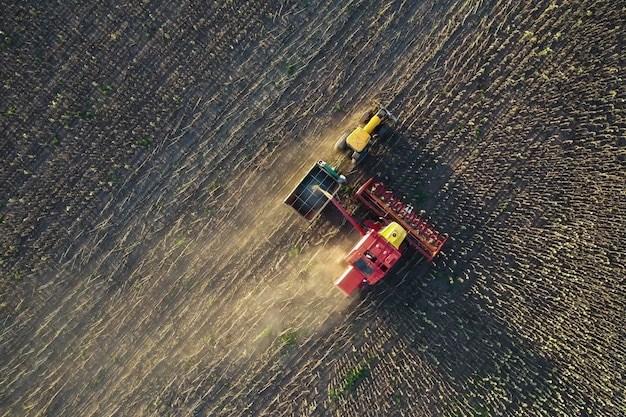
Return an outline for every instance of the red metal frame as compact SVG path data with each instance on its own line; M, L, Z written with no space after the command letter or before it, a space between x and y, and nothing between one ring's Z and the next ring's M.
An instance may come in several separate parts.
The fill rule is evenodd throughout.
M335 206L342 214L357 230L361 235L362 236L366 235L366 232L358 223L332 195L328 194L330 200Z
M411 206L405 203L393 194L390 190L386 189L382 182L374 178L370 178L366 183L361 186L355 195L357 199L367 206L372 212L381 217L386 218L390 218L398 223L408 231L406 241L417 250L429 261L433 259L441 249L448 237L438 232L425 220L415 212Z

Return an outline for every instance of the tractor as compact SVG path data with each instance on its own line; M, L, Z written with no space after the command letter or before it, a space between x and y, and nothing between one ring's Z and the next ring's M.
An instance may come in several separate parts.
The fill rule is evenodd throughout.
M360 125L351 132L346 132L339 137L335 144L335 149L339 152L349 152L353 163L360 164L368 153L368 149L373 139L379 138L383 139L390 134L389 122L397 122L396 118L384 107L378 105L378 110L368 110L359 120Z
M319 161L310 170L284 201L286 205L292 208L307 222L313 222L330 201L360 233L362 237L346 257L348 268L334 284L348 297L358 288L374 284L384 277L400 258L407 246L413 247L428 261L432 260L445 243L447 236L439 233L407 204L397 197L375 178L371 178L361 186L355 194L355 198L368 208L377 217L377 221L365 220L361 226L335 198L340 187L346 183L346 178L323 161Z

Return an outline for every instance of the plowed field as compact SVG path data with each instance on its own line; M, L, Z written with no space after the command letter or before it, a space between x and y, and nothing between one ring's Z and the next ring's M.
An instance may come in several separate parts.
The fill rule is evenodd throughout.
M0 53L0 416L241 416L626 416L625 382L626 110L624 1L391 0L387 2L282 0L96 2L8 1L0 5ZM340 164L353 188L375 174L451 237L432 264L409 252L382 282L347 299L332 284L345 266L341 259L359 237L331 206L309 227L281 202L313 163L320 159ZM364 164L354 168L331 149L337 137L375 102L382 102L399 119L389 140L376 142ZM360 219L367 214L350 199L350 187L338 197Z

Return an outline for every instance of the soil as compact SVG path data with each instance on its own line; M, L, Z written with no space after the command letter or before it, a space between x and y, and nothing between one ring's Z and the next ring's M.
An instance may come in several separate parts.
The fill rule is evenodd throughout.
M198 4L168 0L153 2L14 2L0 6L0 132L0 321L0 416L200 415L397 416L613 416L626 414L625 383L624 288L626 241L626 85L624 81L624 1L561 1L509 2L498 0L361 2L350 0L332 2L233 0ZM348 299L332 285L345 266L342 259L359 236L331 205L309 226L282 202L315 161L322 159L338 167L352 185L338 196L359 220L368 214L350 198L350 191L374 174L450 236L443 250L430 264L409 251L384 280ZM378 101L398 117L391 137L374 143L363 165L356 167L332 149L336 139Z

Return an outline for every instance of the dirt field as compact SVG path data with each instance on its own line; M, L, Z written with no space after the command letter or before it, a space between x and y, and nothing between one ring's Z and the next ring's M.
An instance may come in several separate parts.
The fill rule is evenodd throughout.
M626 416L625 254L626 247L625 1L392 0L387 2L287 0L199 2L165 1L7 2L0 6L0 148L0 416L290 416ZM341 164L352 186L376 174L451 237L440 255L429 265L410 252L387 279L348 300L332 284L345 265L340 261L359 235L330 208L310 228L281 202L314 161L341 162L332 149L335 138L377 99L399 118L393 138L376 144L362 168ZM343 192L340 199L361 218L365 213Z

